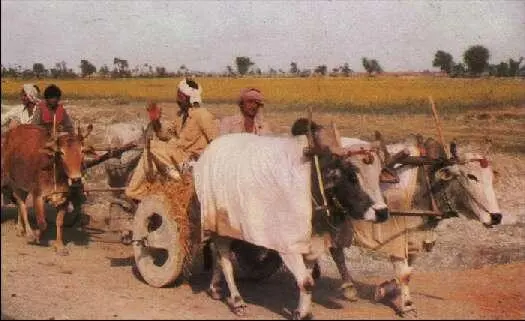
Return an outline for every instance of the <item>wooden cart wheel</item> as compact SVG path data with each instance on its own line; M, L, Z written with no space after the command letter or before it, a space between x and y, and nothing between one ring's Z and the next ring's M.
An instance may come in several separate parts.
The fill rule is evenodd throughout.
M172 283L178 278L181 273L184 259L183 251L183 247L180 241L179 227L176 221L171 216L171 207L167 198L161 195L151 195L144 198L138 206L134 219L133 226L133 247L136 267L145 281L150 285L154 287L161 287L166 286Z

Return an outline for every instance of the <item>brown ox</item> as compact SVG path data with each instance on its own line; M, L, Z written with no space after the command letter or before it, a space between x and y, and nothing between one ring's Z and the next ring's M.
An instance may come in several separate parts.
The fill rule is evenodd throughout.
M18 206L18 236L26 235L28 242L39 242L42 234L47 228L43 203L48 202L57 208L56 229L56 240L53 244L59 255L67 255L68 252L63 243L62 230L64 215L70 202L77 203L82 193L82 182L83 140L93 128L89 126L86 134L82 135L79 128L78 134L70 133L61 133L54 137L50 137L46 129L36 125L28 124L18 126L7 133L2 155L3 167L2 166L3 191L9 193ZM30 193L32 196L39 230L33 231L30 226L25 200Z

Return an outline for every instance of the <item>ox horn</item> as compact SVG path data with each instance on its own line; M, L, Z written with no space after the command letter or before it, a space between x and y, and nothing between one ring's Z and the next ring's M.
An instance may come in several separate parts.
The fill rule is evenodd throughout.
M310 105L308 108L308 125L307 132L308 144L310 148L313 148L314 144L314 142L312 130L312 115L313 113L312 108Z
M377 130L374 132L375 138L375 140L379 146L378 146L383 155L383 163L385 164L389 163L392 158L386 147L386 145L384 141L381 133Z
M338 148L342 148L342 143L340 133L335 122L333 120L331 123L332 130L336 141L336 144Z
M84 134L81 133L80 125L79 127L79 131L78 133L80 138L83 140L88 137L91 133L93 129L93 125L91 124L89 124L86 128L86 130Z
M493 145L492 143L492 139L485 137L484 142L484 153L483 155L485 156L489 155L489 154L492 150Z

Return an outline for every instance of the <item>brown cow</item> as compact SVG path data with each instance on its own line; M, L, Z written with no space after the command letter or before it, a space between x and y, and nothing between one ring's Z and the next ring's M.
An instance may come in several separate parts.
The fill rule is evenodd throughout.
M48 202L57 208L56 229L56 240L53 245L59 255L67 255L68 252L63 243L62 232L63 219L69 202L77 203L82 191L82 181L83 141L93 128L90 124L86 135L81 135L79 127L78 134L70 133L60 133L55 137L50 137L45 128L36 125L28 124L19 126L7 132L2 155L2 178L3 192L9 192L18 206L18 235L26 235L28 242L39 242L41 235L47 227L44 210L44 203ZM30 194L32 195L39 230L33 231L29 224L27 208L25 204L26 197Z

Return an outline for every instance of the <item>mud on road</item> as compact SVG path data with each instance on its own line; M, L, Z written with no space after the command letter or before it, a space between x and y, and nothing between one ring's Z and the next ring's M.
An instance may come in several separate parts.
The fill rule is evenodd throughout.
M132 271L132 248L124 245L89 241L90 234L69 227L65 236L69 241L70 255L66 257L57 256L50 247L26 245L24 239L15 236L15 223L11 220L2 222L1 233L2 267L1 285L2 319L235 319L243 319L232 314L224 302L211 300L205 292L210 275L197 268L191 279L167 288L153 288L142 282ZM424 319L525 319L525 262L489 265L477 269L453 269L431 272L415 272L411 283L414 300L419 312L418 317ZM334 264L325 256L321 266L323 275L315 287L313 310L316 319L394 319L399 318L389 306L372 302L373 286L384 280L388 273L371 276L358 269L354 275L358 283L360 301L348 302L338 297L337 288L340 284ZM247 281L239 282L239 289L248 303L248 319L283 319L289 316L288 311L296 307L298 296L293 277L288 272L280 272L264 281L257 283Z

